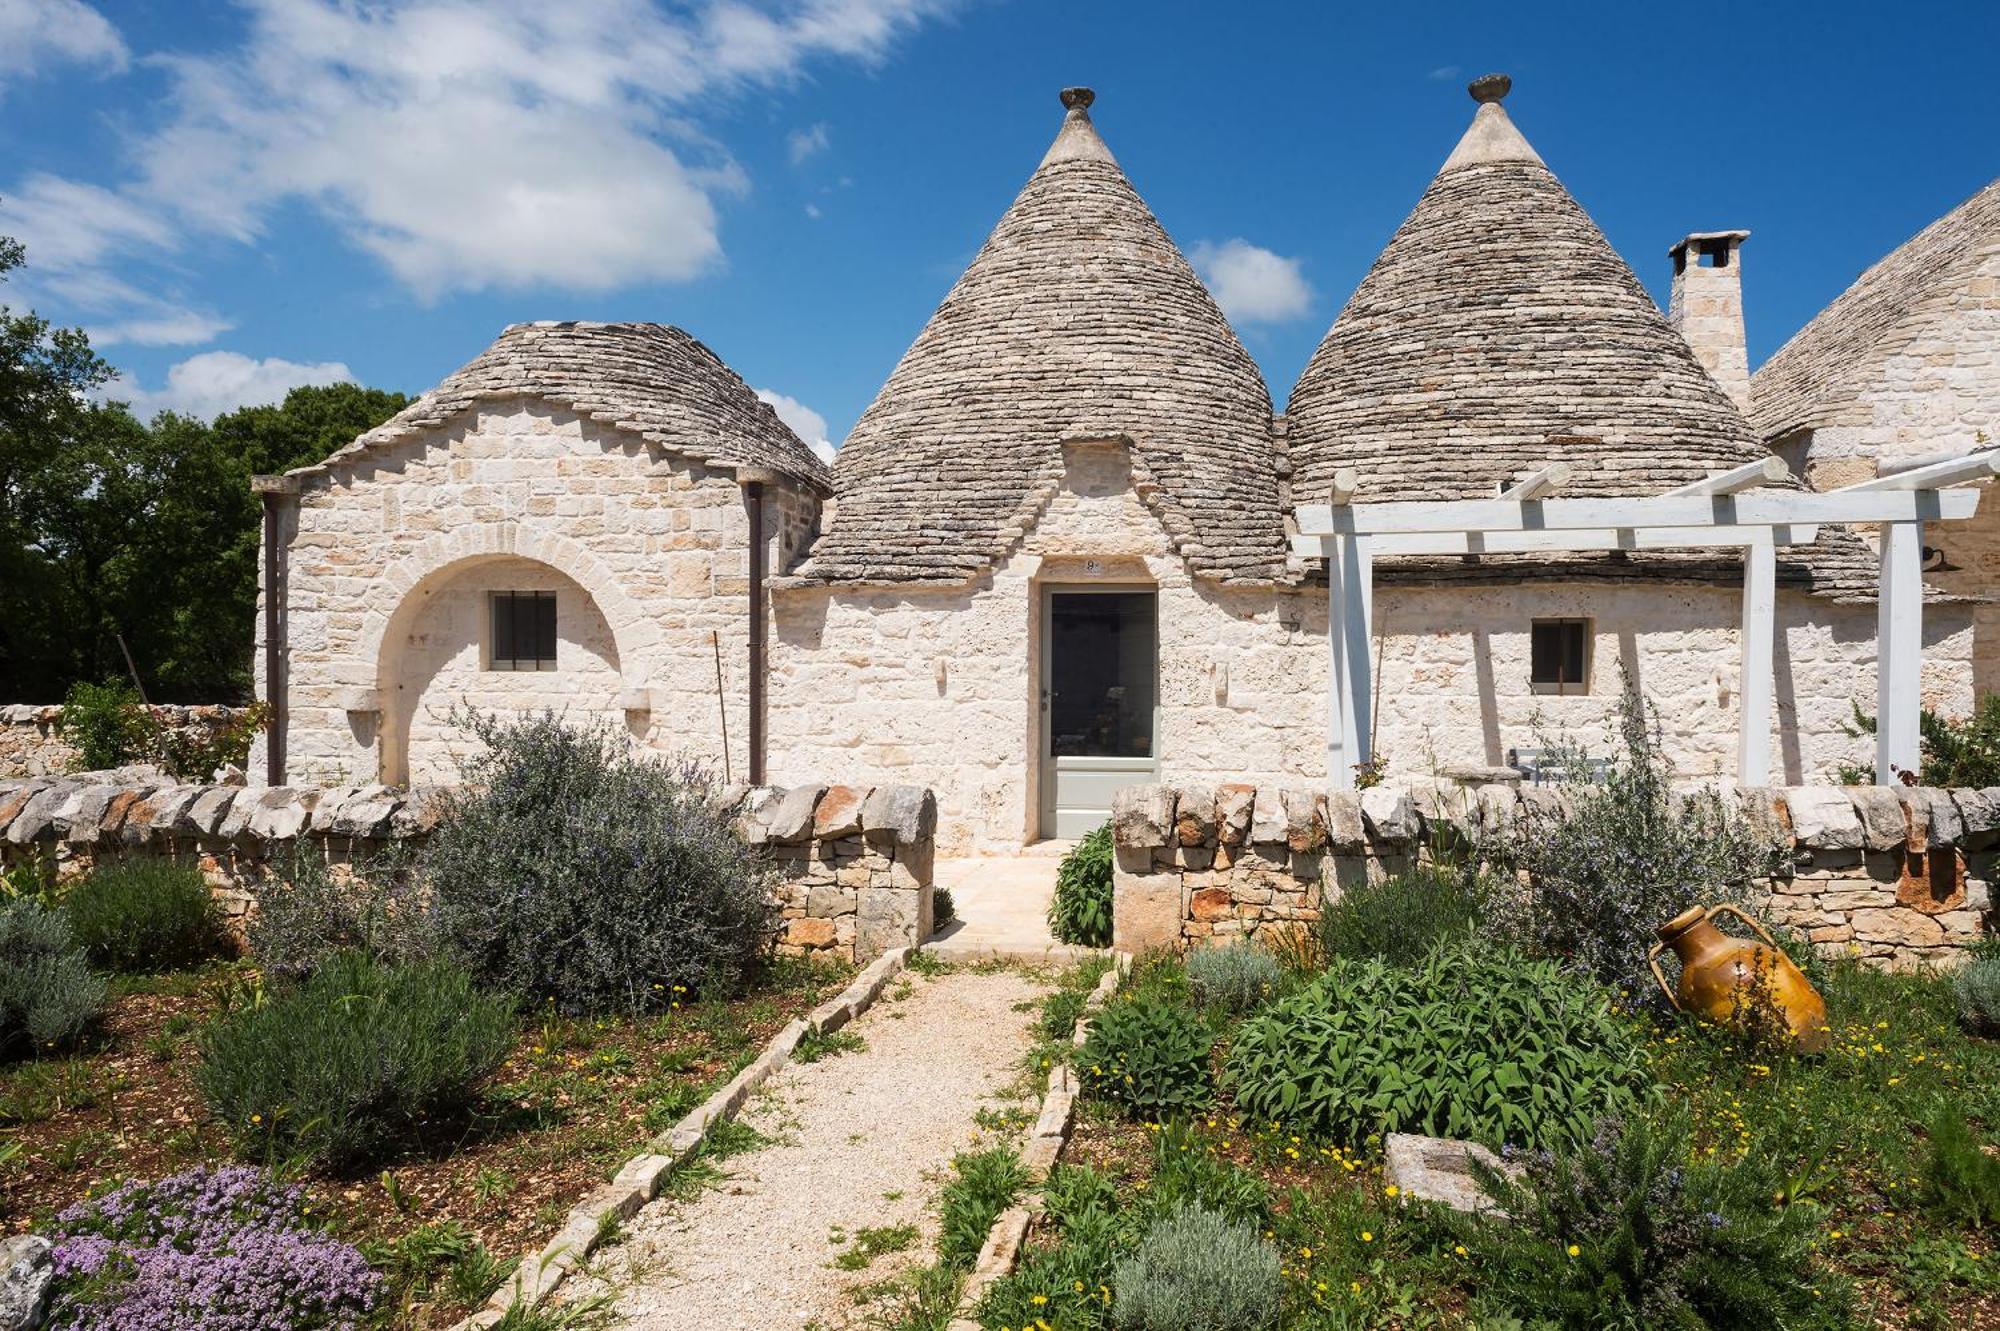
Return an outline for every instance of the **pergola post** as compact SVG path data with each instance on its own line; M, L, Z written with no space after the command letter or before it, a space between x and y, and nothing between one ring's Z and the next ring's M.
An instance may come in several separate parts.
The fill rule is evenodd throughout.
M1771 724L1774 688L1775 546L1768 538L1745 546L1740 648L1738 784L1746 788L1768 785L1770 770Z
M1876 782L1885 785L1897 783L1897 771L1917 772L1920 760L1919 716L1921 708L1920 673L1922 638L1922 522L1893 520L1880 528L1880 569L1878 591L1878 626L1876 740Z
M1338 539L1328 561L1329 714L1328 775L1331 790L1355 789L1359 767L1370 760L1372 742L1372 671L1369 644L1372 609L1372 558L1365 544L1350 536Z

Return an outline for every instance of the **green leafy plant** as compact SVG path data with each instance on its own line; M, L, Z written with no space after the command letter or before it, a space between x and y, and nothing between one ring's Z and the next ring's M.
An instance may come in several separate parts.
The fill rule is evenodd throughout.
M1311 985L1243 1023L1232 1046L1226 1071L1239 1109L1254 1120L1274 1120L1349 1144L1394 1131L1538 1146L1589 1130L1596 1115L1635 1106L1648 1084L1642 1050L1630 1024L1613 1013L1606 991L1553 965L1508 951L1467 945L1434 953L1410 968L1336 958Z
M2000 1037L2000 955L1974 956L1954 973L1951 981L1953 996L1961 1024L1971 1033L1987 1037Z
M1120 1187L1112 1179L1089 1166L1056 1166L1043 1189L1045 1232L1057 1235L1054 1244L1039 1243L1027 1249L1013 1273L990 1285L977 1310L980 1323L987 1328L1033 1328L1039 1320L1072 1331L1096 1331L1111 1324L1113 1297L1110 1281L1118 1259L1135 1247L1142 1231L1141 1218L1133 1209L1120 1209Z
M1113 848L1111 827L1108 822L1086 834L1061 860L1047 918L1052 932L1059 941L1076 945L1099 947L1109 945L1112 939L1113 913Z
M1140 992L1111 1001L1093 1022L1088 1039L1076 1058L1084 1088L1135 1115L1158 1120L1204 1107L1212 1097L1209 1057L1215 1035L1197 1013L1181 1006Z
M1160 1219L1146 1234L1131 1257L1118 1264L1114 1281L1116 1325L1134 1331L1257 1331L1276 1326L1282 1286L1278 1253L1251 1226L1199 1208L1183 1207Z
M147 973L185 968L226 953L229 942L206 881L198 869L151 859L135 859L98 868L67 894L63 907L70 920L73 936L96 966L118 972Z
M1464 1241L1492 1273L1492 1293L1520 1313L1572 1331L1682 1327L1695 1331L1762 1331L1770 1327L1841 1326L1838 1289L1814 1275L1813 1246L1822 1218L1817 1206L1777 1202L1781 1177L1767 1161L1751 1158L1732 1163L1694 1154L1690 1116L1675 1108L1656 1120L1607 1118L1584 1140L1530 1157L1516 1182L1475 1161L1474 1172L1481 1186L1510 1218L1506 1225L1463 1221Z
M105 981L90 970L84 951L74 943L67 915L28 897L0 902L0 1054L14 1053L23 1045L46 1049L73 1045L91 1028L102 1008L106 990Z
M125 680L115 680L101 685L79 680L68 689L56 727L59 734L78 753L73 765L79 771L99 771L114 768L144 755L150 736L149 717L132 685Z
M1917 772L1897 771L1907 784L1947 788L1979 788L2000 784L2000 694L1990 693L1980 696L1970 716L1950 718L1925 707L1919 711L1920 762ZM1859 703L1851 703L1852 724L1847 727L1850 736L1874 735L1876 731L1876 718L1862 711ZM1846 784L1871 784L1874 780L1873 768L1859 765L1842 765L1841 776Z
M740 838L706 771L642 758L606 726L570 726L551 713L511 722L459 712L458 719L484 747L465 769L466 783L444 809L423 861L445 947L482 982L573 1012L620 1011L636 1015L668 1010L686 994L735 992L767 952L774 922L767 866Z
M1960 1115L1939 1112L1928 1125L1929 1148L1925 1164L1925 1177L1931 1206L1947 1223L1977 1226L2000 1223L2000 1157L1987 1152Z
M1226 946L1199 947L1190 952L1185 963L1190 992L1195 1002L1231 1013L1246 1012L1275 997L1283 981L1283 972L1271 954L1256 944L1247 942Z
M1490 887L1475 870L1457 865L1423 865L1384 880L1354 884L1326 905L1314 928L1324 957L1378 958L1394 965L1411 965L1436 948L1470 935L1482 919Z
M211 1111L232 1135L240 1153L252 1158L303 1159L328 1169L345 1170L384 1157L425 1133L462 1116L473 1104L479 1084L503 1061L513 1040L513 1005L505 998L477 990L464 970L441 960L390 968L354 952L333 956L302 985L219 1019L205 1034L195 1080Z
M997 1147L981 1151L959 1153L952 1162L953 1176L940 1193L940 1228L937 1248L941 1264L955 1270L969 1270L983 1246L993 1223L1029 1183L1028 1172L1013 1149Z

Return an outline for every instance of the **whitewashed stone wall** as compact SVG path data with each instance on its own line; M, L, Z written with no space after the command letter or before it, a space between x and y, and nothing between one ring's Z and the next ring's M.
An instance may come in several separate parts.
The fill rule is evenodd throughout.
M1816 427L1776 441L1774 446L1815 489L1831 489L1875 476L1878 462L2000 444L2000 244L1990 245L1973 276L1919 304L1886 338L1890 351L1877 368L1834 404ZM2000 501L1989 492L1972 520L1927 525L1925 537L1956 569L1925 574L1928 582L1945 590L1970 595L1991 594L2000 582ZM1976 674L1980 692L2000 690L2000 605L1977 611Z
M1039 600L1047 585L1125 583L1158 591L1160 624L1159 748L1163 781L1324 781L1327 683L1325 594L1230 589L1192 580L1132 482L1122 447L1070 447L1063 484L1012 557L966 589L781 590L775 594L770 768L776 780L829 769L930 785L938 791L946 853L1017 845L1039 834ZM1740 593L1701 585L1538 582L1473 586L1381 586L1376 594L1378 749L1400 778L1502 762L1506 751L1563 731L1602 750L1615 713L1624 662L1659 711L1669 755L1687 777L1727 776L1735 771ZM1847 735L1853 701L1873 711L1876 609L1781 593L1774 773L1790 784L1829 780L1840 762L1872 762L1869 741ZM1596 621L1592 692L1583 698L1538 696L1529 690L1529 621L1582 615ZM1948 714L1969 709L1971 637L1965 608L1935 607L1926 618L1925 699Z
M288 780L310 784L450 780L468 741L447 722L455 702L504 711L555 706L573 716L605 716L649 749L699 758L723 770L725 708L728 734L727 774L747 773L747 649L748 517L736 480L540 401L526 398L486 403L442 426L306 483L289 529L289 673ZM552 673L484 670L487 591L556 589L561 668ZM783 568L811 535L817 500L772 483L771 568ZM262 690L262 608L256 673Z

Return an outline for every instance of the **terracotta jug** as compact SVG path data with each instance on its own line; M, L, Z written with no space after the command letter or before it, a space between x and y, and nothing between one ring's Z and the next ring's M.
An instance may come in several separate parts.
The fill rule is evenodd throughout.
M1809 1053L1821 1052L1829 1042L1827 1011L1822 996L1756 921L1734 905L1724 904L1707 908L1693 907L1656 929L1661 942L1649 949L1648 960L1661 989L1676 1008L1720 1024L1741 1024L1751 1017L1758 989L1763 988L1784 1018L1798 1050ZM1762 942L1731 937L1716 927L1714 918L1726 914L1735 916L1758 934ZM1659 953L1671 946L1682 965L1678 986L1670 989L1660 966Z

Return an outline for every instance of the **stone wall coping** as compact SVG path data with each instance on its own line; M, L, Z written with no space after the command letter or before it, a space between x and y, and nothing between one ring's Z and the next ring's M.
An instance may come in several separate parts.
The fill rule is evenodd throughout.
M275 842L310 835L395 841L427 835L454 786L252 787L181 783L139 768L109 772L0 780L0 840L16 846L58 841L80 846L201 840ZM720 794L751 844L790 845L850 836L906 848L928 844L935 834L938 807L932 790L917 785L859 786L816 784L791 788L726 786Z
M1292 852L1364 853L1380 846L1405 847L1446 829L1471 837L1542 810L1561 807L1564 787L1491 785L1474 788L1446 781L1330 792L1313 785L1159 783L1128 787L1115 795L1111 822L1115 847L1127 853L1220 846L1284 844ZM1958 788L1856 786L1718 788L1738 802L1754 831L1776 848L1815 851L1901 850L1914 854L1954 847L1981 849L2000 841L2000 787Z

